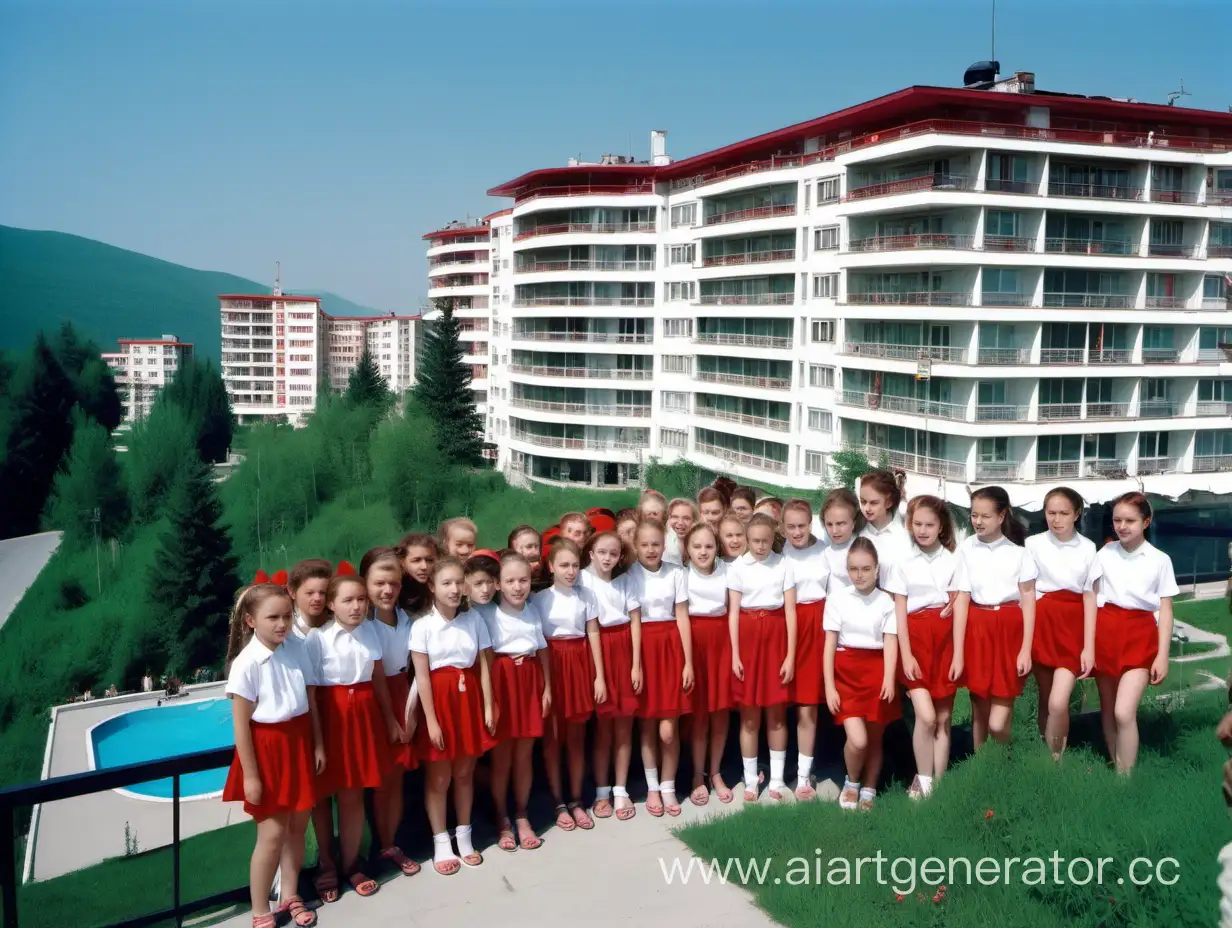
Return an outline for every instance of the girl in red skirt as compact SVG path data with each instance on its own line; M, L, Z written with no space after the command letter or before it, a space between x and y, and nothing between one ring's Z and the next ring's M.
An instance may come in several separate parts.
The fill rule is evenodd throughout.
M945 502L934 496L917 496L908 503L907 524L914 544L907 556L894 564L882 588L894 597L900 665L898 677L912 703L915 719L912 740L917 772L907 792L911 799L929 796L934 782L944 774L949 762L953 700L958 686L949 676L953 658L952 600L957 595L949 592L956 563L953 525Z
M812 534L812 508L807 501L795 497L784 505L782 516L785 539L781 554L791 563L795 581L797 636L795 672L790 688L790 701L796 705L798 758L795 797L800 800L808 800L816 797L811 772L820 704L824 694L822 658L824 649L823 617L830 570L825 554L825 543Z
M638 560L625 576L631 608L630 615L635 630L634 648L639 648L644 672L637 713L641 721L641 753L647 785L646 812L656 817L681 814L674 783L679 761L679 717L691 710L690 693L694 685L693 650L688 614L686 576L682 568L663 562L664 528L660 522L644 521L638 525L635 540ZM640 627L640 641L636 636Z
M231 699L235 733L235 754L222 795L225 801L244 801L244 810L257 821L257 840L252 857L250 887L254 928L275 928L275 915L270 912L269 897L275 873L281 869L283 887L291 894L284 897L278 911L287 911L297 926L313 926L317 919L295 892L303 860L305 831L315 800L315 776L326 764L320 726L311 696L317 682L315 665L304 641L291 634L293 603L285 588L265 583L248 587L240 593L231 617L227 657L228 677L225 691Z
M1139 744L1137 709L1147 684L1158 685L1166 678L1173 621L1173 598L1179 592L1170 558L1146 540L1145 534L1153 518L1150 504L1141 492L1127 492L1113 503L1113 526L1118 539L1103 546L1097 558L1101 575L1096 584L1099 603L1095 634L1095 673L1100 696L1101 719L1110 756L1118 772L1129 773L1136 764Z
M726 564L730 564L747 551L747 540L745 524L737 515L729 511L722 517L719 527L719 540L721 552L721 560Z
M556 824L563 831L593 828L594 824L581 800L585 766L586 724L598 705L606 701L607 693L598 619L598 603L588 590L575 584L581 569L581 551L571 539L561 537L554 544L548 556L548 564L553 580L552 586L535 594L531 600L542 618L544 635L547 641L554 689L553 712L544 731L543 750L546 771L557 817ZM567 750L570 800L565 802L561 765L561 745Z
M827 538L824 554L830 571L827 593L830 597L841 588L851 586L847 562L850 546L860 527L862 519L859 501L851 491L844 488L838 488L828 493L821 506L821 518Z
M290 571L287 586L294 603L292 634L301 639L306 639L311 630L319 627L327 621L326 596L329 582L334 572L333 564L327 560L319 558L301 560Z
M690 800L696 805L706 805L711 786L722 803L730 803L734 796L719 772L729 730L732 704L731 689L731 645L728 623L727 565L719 558L716 532L706 523L701 521L686 533L684 540L688 597L688 609L694 658L695 682L692 693L691 736L694 775Z
M746 802L757 801L759 778L757 762L761 717L765 713L770 759L769 794L776 800L783 798L787 740L786 713L794 673L797 636L793 563L773 551L777 523L763 512L751 516L746 529L749 550L729 566L727 576L729 595L729 631L732 649L732 698L740 710L740 739Z
M359 896L371 896L379 886L359 869L359 854L364 824L363 789L380 787L394 765L392 746L400 744L406 735L392 713L382 660L384 637L374 622L368 621L369 603L365 581L352 571L332 578L326 600L332 619L309 635L308 646L319 662L319 685L316 695L329 762L318 785L325 809L329 809L328 796L337 798L339 847L343 872ZM315 882L324 902L337 901L337 872L325 870L323 859ZM317 817L318 827L325 824Z
M433 566L440 554L436 540L432 535L424 533L412 533L405 536L397 547L404 574L399 605L414 619L429 609L432 603L429 584Z
M1047 493L1044 502L1044 513L1049 529L1026 539L1025 547L1038 566L1036 616L1032 650L1033 670L1038 688L1038 723L1040 732L1056 759L1060 759L1066 745L1070 722L1070 697L1076 680L1088 676L1094 665L1094 645L1097 603L1093 585L1100 573L1094 542L1077 533L1076 523L1083 513L1083 498L1069 487L1058 487Z
M430 585L434 602L433 609L412 624L410 648L420 696L420 718L414 741L418 756L426 762L425 805L434 837L433 868L442 875L456 874L462 863L473 868L482 864L484 858L472 847L471 816L473 801L473 774L477 758L494 745L495 711L490 675L491 643L483 618L476 611L457 612L464 593L464 568L455 558L445 557L435 562ZM446 824L446 803L451 782L454 788L455 832L458 854L454 854Z
M907 528L899 519L899 507L902 501L905 475L901 470L893 472L879 467L862 476L859 483L859 498L861 513L865 522L860 534L873 542L878 552L880 583L884 583L895 563L909 555L912 541Z
M1005 744L1010 741L1014 700L1022 693L1023 679L1031 671L1037 566L1023 544L1025 532L1011 510L1008 494L1002 487L990 486L972 491L970 520L975 533L959 546L951 589L957 593L954 602L952 681L964 681L972 701L972 725L975 748L979 748L989 736Z
M836 722L843 725L846 736L844 751L846 777L839 799L840 808L867 811L873 807L883 759L883 736L885 725L902 716L894 681L897 656L895 607L890 595L877 588L879 569L876 547L868 538L856 538L848 554L848 573L852 584L837 591L828 598L824 618L825 631L824 668L827 705Z
M597 705L593 756L596 798L592 814L600 818L616 817L623 821L634 817L635 809L627 789L628 774L632 755L632 729L642 683L640 648L640 623L633 623L628 613L637 606L630 601L624 574L619 574L624 546L614 530L593 536L587 546L588 565L579 576L578 585L589 591L598 604L602 659L608 699ZM608 775L613 772L614 759L614 787Z
M505 551L496 569L501 602L474 607L485 619L493 649L492 686L498 713L495 735L497 742L491 753L491 790L498 828L498 847L506 851L538 849L542 843L528 821L528 806L532 783L534 742L544 734L544 720L550 712L552 700L549 654L538 610L528 601L532 584L530 563L515 551ZM508 811L508 793L512 778L515 810L512 823ZM468 586L474 591L474 573L469 573ZM476 559L467 565L468 572Z
M360 574L365 580L369 600L372 605L372 621L382 636L382 663L390 698L391 710L396 720L405 720L406 708L411 693L409 644L411 629L411 618L397 605L402 583L402 569L396 548L392 546L371 548L360 561ZM374 817L381 858L397 866L404 875L410 876L420 872L420 865L405 855L396 842L396 833L403 816L403 775L417 766L409 739L405 737L393 747L393 765L373 797Z

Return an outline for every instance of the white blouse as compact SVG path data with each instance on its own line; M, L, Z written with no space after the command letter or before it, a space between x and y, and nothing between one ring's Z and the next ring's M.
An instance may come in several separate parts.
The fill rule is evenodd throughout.
M748 610L773 610L784 606L784 592L794 589L795 583L793 563L782 555L771 551L764 560L757 561L749 551L743 554L730 565L727 576L728 590L741 593L740 608Z
M838 632L837 644L840 649L881 650L884 646L884 635L898 633L893 598L883 590L875 589L867 595L862 594L852 585L836 592L829 597L823 619L823 630Z
M795 583L797 603L810 603L825 600L830 576L830 566L825 556L826 544L818 537L811 546L797 549L790 541L785 542L782 552L783 557L791 562Z
M1020 601L1019 583L1035 580L1038 575L1037 567L1030 553L1023 547L1016 545L1004 536L989 545L973 534L958 547L956 565L950 589L969 593L973 602L980 605L991 606Z
M586 625L589 620L597 620L599 616L599 605L589 590L582 588L563 589L553 586L535 593L530 600L540 613L544 637L548 639L559 639L580 638L586 636Z
M1126 609L1156 612L1159 608L1161 599L1178 595L1179 591L1170 557L1145 540L1134 552L1126 552L1119 542L1110 542L1100 550L1097 557L1101 573L1098 600L1099 605L1114 604Z
M293 612L293 616L291 632L295 636L302 641L306 639L313 628L296 608Z
M372 678L374 662L383 659L383 649L384 637L371 621L365 620L350 632L336 620L331 618L326 624L310 633L306 643L317 664L319 684L324 686L335 685L349 686L369 682Z
M263 723L280 723L309 712L307 687L316 685L317 673L310 654L303 640L290 635L272 652L254 636L232 662L225 689L227 695L241 697L254 704L252 721Z
M396 625L390 626L374 617L373 622L382 636L382 664L386 676L393 676L407 670L410 666L409 645L412 622L406 612L400 607L395 607Z
M665 530L664 534L665 538L662 558L664 562L679 566L683 566L683 541L669 526Z
M636 562L624 576L629 597L641 611L641 623L675 621L675 604L688 602L687 577L683 568L664 562L657 571L650 571Z
M1094 581L1098 579L1101 572L1094 543L1089 539L1077 533L1068 541L1062 542L1049 530L1027 537L1025 546L1037 564L1038 573L1036 588L1037 599L1048 592L1065 591L1080 593L1092 590Z
M591 593L598 605L599 611L598 621L601 627L613 627L629 623L629 612L638 605L628 594L628 587L624 574L610 581L602 580L589 566L579 574L577 584Z
M939 545L933 553L929 554L913 546L910 556L896 563L882 587L887 593L906 596L908 613L928 608L945 607L949 601L949 592L957 561L956 554Z
M827 595L832 596L841 589L852 586L847 564L847 559L854 536L846 541L838 545L831 543L827 545L823 552L829 571L829 579L827 585Z
M716 558L712 571L707 575L701 574L691 563L687 569L687 589L690 615L701 616L719 616L728 614L728 565Z
M491 642L486 625L479 613L469 610L456 616L452 621L446 620L434 606L430 611L413 622L410 641L410 651L428 655L430 671L445 667L464 668L473 667L480 651L491 647Z
M859 534L873 542L878 554L879 576L880 582L883 586L894 564L910 556L913 545L911 537L904 525L895 518L891 518L890 522L882 529L877 529L870 523L865 525Z
M484 620L494 653L523 656L547 647L543 631L541 614L533 602L527 601L520 612L511 610L505 605L488 604L492 608L476 609Z

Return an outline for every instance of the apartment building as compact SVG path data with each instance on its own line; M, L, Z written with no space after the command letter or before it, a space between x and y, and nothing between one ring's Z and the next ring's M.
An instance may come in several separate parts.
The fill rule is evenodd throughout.
M414 385L415 356L422 322L420 315L394 315L375 317L334 317L326 314L327 370L331 389L335 392L345 391L350 375L366 347L392 391L401 396Z
M111 368L122 404L123 413L120 428L128 428L134 422L148 416L159 391L174 378L184 360L193 355L193 344L182 342L173 334L164 334L158 339L118 339L119 351L102 353L101 357Z
M489 302L488 428L502 464L538 480L614 487L636 481L649 457L690 460L754 483L813 488L825 480L830 453L852 447L907 471L910 493L935 492L962 503L981 482L1007 485L1016 504L1037 504L1048 487L1064 481L1098 502L1135 485L1174 498L1189 490L1232 491L1232 114L1037 90L1031 73L959 88L914 87L680 161L669 160L662 133L654 134L648 163L619 158L531 171L487 191L514 203L487 223L490 281L467 277L466 298ZM479 255L484 233L476 226L465 248ZM431 296L447 277L433 274Z

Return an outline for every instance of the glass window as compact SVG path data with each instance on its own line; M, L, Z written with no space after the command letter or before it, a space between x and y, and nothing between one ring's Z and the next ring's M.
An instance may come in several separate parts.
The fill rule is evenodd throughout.
M696 224L696 215L697 205L695 202L672 207L670 212L671 226L673 228L684 226L692 226Z
M838 274L829 274L827 275L814 275L813 280L813 297L824 299L836 299L838 295Z
M979 463L997 463L1009 461L1008 438L1004 437L980 439L978 449Z
M805 456L805 472L809 474L820 475L825 475L825 455L819 452L808 451Z
M689 319L666 319L664 322L664 335L667 337L692 337L693 320Z
M679 264L693 264L695 259L695 253L696 245L692 243L680 245L672 245L668 246L668 263L672 265Z
M812 408L808 409L808 429L828 433L832 431L832 427L833 417L830 411Z
M687 440L687 434L685 431L672 429L660 429L660 442L663 447L668 448L685 448Z
M688 411L689 403L689 393L670 391L663 391L661 395L661 407L666 411Z
M670 355L664 355L662 358L663 371L666 373L680 373L687 374L691 372L692 364L692 358L688 356Z
M818 181L817 188L817 201L819 205L825 203L837 201L840 197L841 191L841 179L835 175L835 177L823 178ZM1231 179L1232 177L1232 172L1228 172Z
M997 210L991 210L986 213L986 220L985 233L991 235L1018 236L1018 225L1019 214L1011 211Z
M813 364L809 366L809 386L819 388L832 389L834 385L834 377L835 369L829 366Z
M834 250L839 248L839 226L830 226L815 230L815 235L814 250L818 251L827 250Z
M835 340L835 324L833 320L822 320L814 319L811 323L811 341L818 343L833 343Z

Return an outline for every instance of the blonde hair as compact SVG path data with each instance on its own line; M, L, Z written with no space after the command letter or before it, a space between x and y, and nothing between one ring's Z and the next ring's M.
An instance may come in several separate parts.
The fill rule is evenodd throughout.
M687 506L690 510L694 523L700 519L700 512L696 503L686 498L673 498L667 505L667 514L670 515L672 511L679 506Z
M225 670L229 671L232 662L248 642L250 630L245 621L246 616L253 615L263 602L272 597L281 597L292 603L292 597L284 587L271 583L259 583L242 588L238 593L230 616L225 661Z
M804 512L807 516L811 518L813 514L812 506L808 501L802 498L797 497L787 500L782 506L782 516L785 517L787 512L792 510Z
M447 547L451 532L458 528L469 530L477 540L478 530L476 525L471 519L464 517L454 517L443 521L439 526L437 535L438 543L441 547Z
M654 499L667 506L667 499L664 494L656 490L647 488L642 491L639 497L639 505L649 499Z

